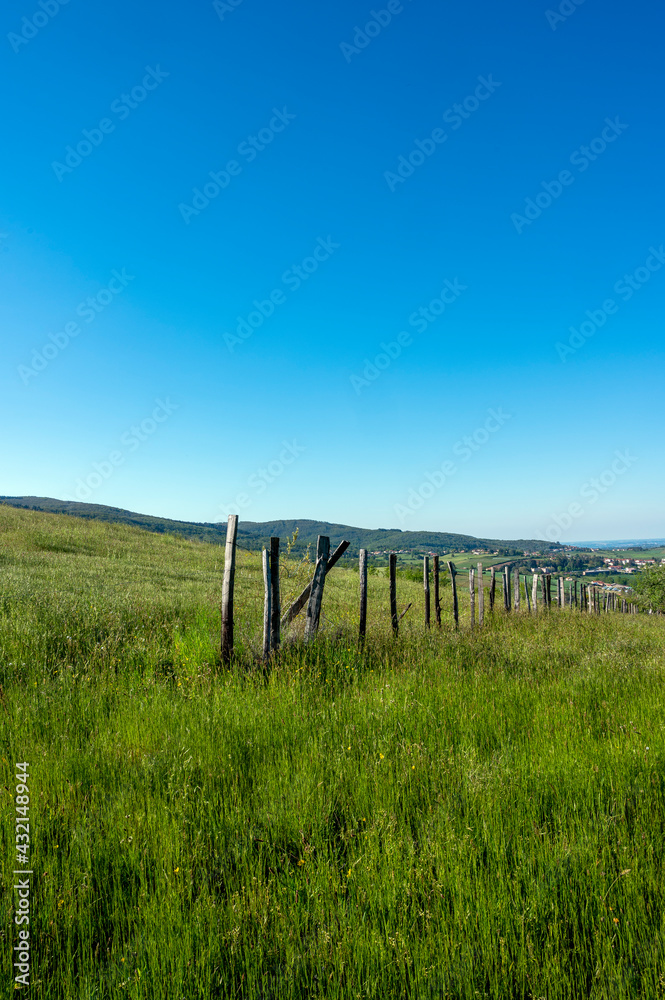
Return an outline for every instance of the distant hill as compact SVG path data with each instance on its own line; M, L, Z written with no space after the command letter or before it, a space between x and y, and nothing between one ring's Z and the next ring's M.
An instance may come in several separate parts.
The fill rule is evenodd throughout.
M398 529L368 529L306 519L277 520L266 522L241 521L238 526L238 545L250 550L259 550L268 543L271 536L291 537L298 528L298 539L293 553L303 552L308 544L315 546L318 535L329 535L333 549L344 538L350 542L348 557L357 556L359 548L366 548L371 552L403 551L415 555L431 551L441 553L470 551L474 549L505 550L507 554L527 551L544 553L558 547L552 543L535 539L504 540L477 538L473 536L445 532L413 531L402 531ZM222 545L226 537L226 523L202 523L172 520L96 504L60 500L42 497L16 497L0 496L0 502L13 506L46 512L136 526L152 532L177 534L189 538Z

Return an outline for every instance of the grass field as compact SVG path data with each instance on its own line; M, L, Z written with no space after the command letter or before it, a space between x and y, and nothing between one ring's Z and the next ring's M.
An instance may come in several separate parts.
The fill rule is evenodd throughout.
M0 506L0 641L3 895L0 904L3 997L13 995L14 764L30 763L31 995L42 1000L241 998L490 998L536 1000L665 997L664 833L665 829L665 619L656 616L588 615L570 611L492 617L482 631L452 630L449 587L444 592L444 628L427 633L422 624L422 585L399 580L399 605L414 601L396 643L390 634L386 579L370 575L369 642L361 654L357 648L357 573L335 568L327 579L322 637L305 651L297 629L268 673L259 667L262 586L259 555L239 552L236 600L237 662L227 671L217 669L223 549L139 530ZM312 567L284 563L283 604L300 590Z

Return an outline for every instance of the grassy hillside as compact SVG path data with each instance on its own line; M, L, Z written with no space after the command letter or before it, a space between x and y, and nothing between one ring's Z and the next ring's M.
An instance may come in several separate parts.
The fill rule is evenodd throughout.
M239 523L238 543L249 550L257 551L269 544L270 536L291 537L298 528L298 538L294 551L302 554L308 544L315 547L318 535L328 535L334 547L345 538L350 542L349 557L356 556L361 546L371 550L402 550L406 552L421 553L429 551L444 552L469 552L475 548L513 548L520 553L524 550L547 552L554 547L552 543L536 540L499 541L452 533L401 531L397 529L367 529L321 521L297 519L254 522L241 519ZM173 533L184 537L220 544L226 540L226 523L203 524L165 519L101 505L58 500L40 497L11 497L1 496L0 502L17 507L134 526L159 533Z
M425 633L419 584L400 579L399 605L415 600L396 643L389 634L386 580L370 576L370 641L362 654L355 645L357 573L336 567L326 583L323 635L305 651L295 633L268 673L257 667L262 588L257 555L239 552L237 594L238 660L229 671L217 671L222 550L191 540L0 505L0 716L3 876L10 887L13 867L15 762L30 763L32 995L40 1000L218 998L508 998L665 998L665 861L660 847L665 833L665 618L582 614L571 611L493 617L483 630L452 629L447 590L443 629ZM8 996L15 932L10 891L0 897L1 972ZM284 563L284 598L298 589L312 567Z

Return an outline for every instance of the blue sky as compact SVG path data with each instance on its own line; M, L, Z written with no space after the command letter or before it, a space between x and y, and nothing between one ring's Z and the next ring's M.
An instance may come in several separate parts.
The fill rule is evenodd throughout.
M665 470L661 411L665 278L661 51L665 14L644 0L631 7L612 2L437 5L415 0L373 6L354 0L276 6L263 1L94 5L22 0L2 12L0 71L6 100L0 218L2 493L77 498L175 518L214 521L236 511L243 520L307 517L367 526L460 531L482 536L576 538L662 537Z

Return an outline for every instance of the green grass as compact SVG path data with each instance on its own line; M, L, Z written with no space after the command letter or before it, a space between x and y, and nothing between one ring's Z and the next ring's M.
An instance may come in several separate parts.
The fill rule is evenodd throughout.
M361 654L356 645L357 574L336 568L327 580L322 638L305 651L298 626L268 673L258 664L262 595L259 557L239 552L236 627L239 657L230 670L217 670L222 549L127 528L0 507L0 654L3 884L12 885L14 763L30 762L33 997L54 998L358 998L665 998L665 911L663 906L665 810L664 620L660 617L562 613L495 615L482 631L451 628L450 588L444 591L444 628L427 633L422 624L422 586L400 578L399 607L414 601L396 642L391 638L385 577L370 576L369 641ZM9 890L0 901L3 995L12 991L13 901ZM284 594L296 594L312 568L292 564L282 582Z

